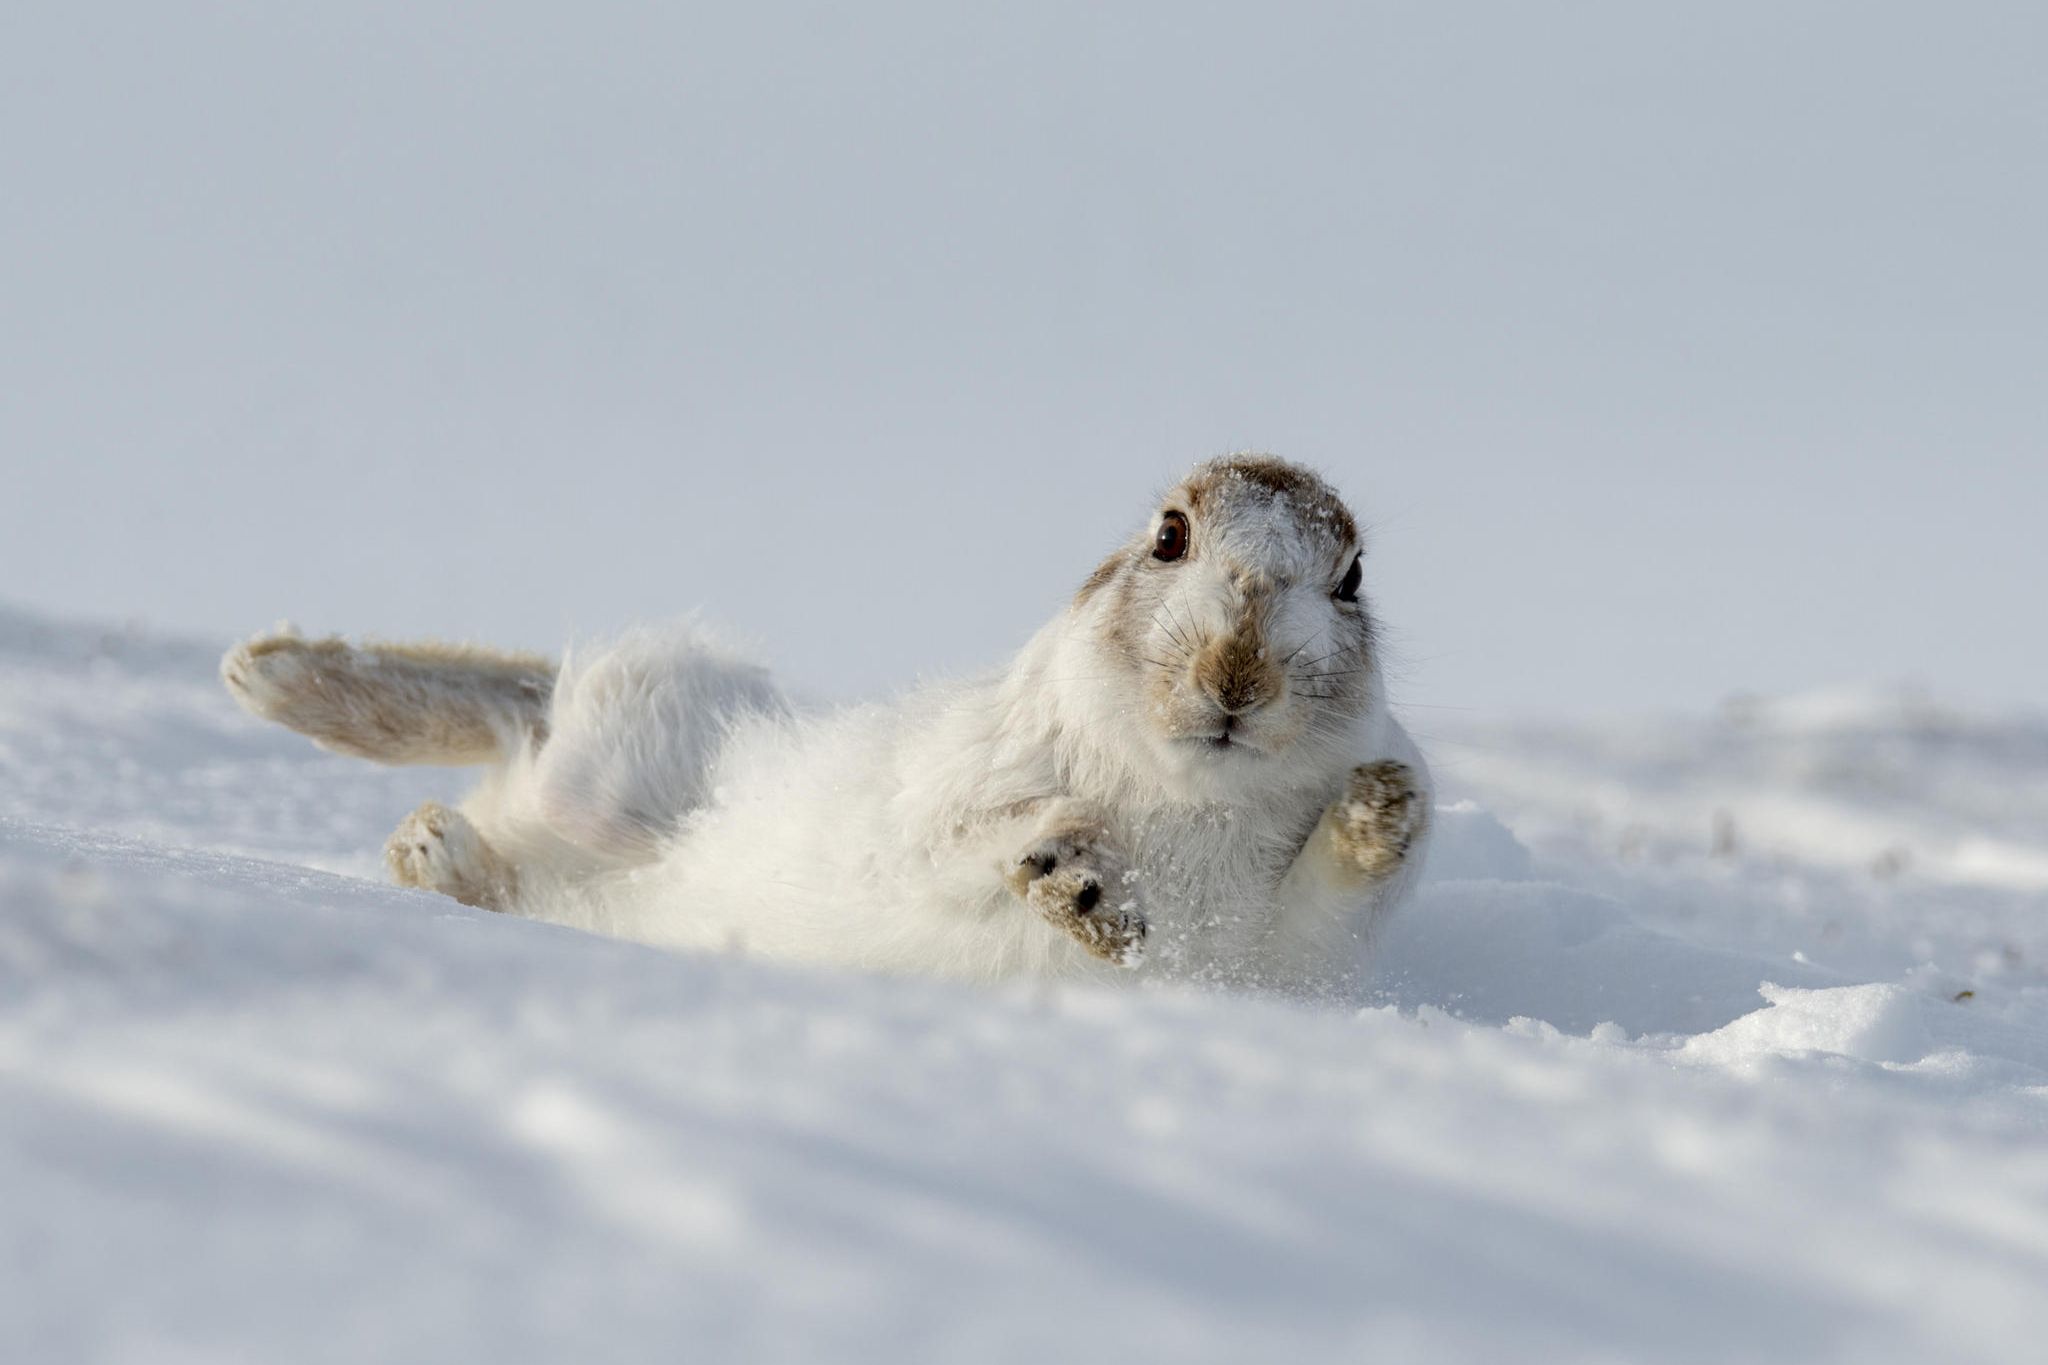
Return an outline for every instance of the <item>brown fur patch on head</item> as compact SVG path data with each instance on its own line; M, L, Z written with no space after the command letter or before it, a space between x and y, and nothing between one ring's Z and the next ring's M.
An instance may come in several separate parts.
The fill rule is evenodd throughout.
M1121 572L1132 553L1127 549L1111 554L1092 572L1072 601L1071 610L1078 612L1095 602L1093 618L1100 639L1119 655L1137 657L1139 622L1130 605L1134 584L1132 577Z
M1089 575L1075 595L1074 602L1076 606L1082 605L1114 578L1118 567L1125 554L1120 551L1103 560Z
M1297 510L1323 524L1341 543L1355 543L1359 537L1356 520L1332 487L1313 471L1269 454L1245 452L1218 457L1197 467L1182 486L1190 507L1198 509L1206 498L1219 494L1229 483L1248 484L1270 497L1285 497Z

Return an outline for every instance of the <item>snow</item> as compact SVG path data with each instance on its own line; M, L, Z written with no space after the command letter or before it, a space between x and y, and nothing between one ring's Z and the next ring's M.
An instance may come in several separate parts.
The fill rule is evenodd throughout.
M2048 721L1945 712L1877 697L1746 704L1723 715L1626 724L1425 726L1451 790L1429 884L1381 941L1375 995L1350 1012L1175 990L969 989L946 983L800 971L733 956L676 955L477 911L376 881L380 839L417 800L460 790L458 775L348 763L241 717L217 688L212 647L0 612L0 1359L41 1361L837 1359L1907 1360L2033 1357L2048 1311L2048 892L2025 872L2048 823Z
M1884 983L1811 990L1789 988L1766 982L1758 990L1771 1007L1741 1017L1716 1030L1688 1039L1682 1050L1686 1057L1736 1066L1760 1057L1815 1052L1880 1063L1911 1064L1923 1060L1932 1048L1919 997L1901 984Z

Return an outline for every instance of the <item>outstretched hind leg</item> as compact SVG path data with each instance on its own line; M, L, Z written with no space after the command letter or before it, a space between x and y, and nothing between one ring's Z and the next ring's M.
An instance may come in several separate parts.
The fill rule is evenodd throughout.
M385 844L386 863L398 885L433 890L468 905L489 910L508 910L519 888L516 868L486 842L466 816L437 802L428 801L406 818Z
M220 676L244 709L304 734L328 750L390 764L476 764L503 760L543 736L556 667L546 659L471 646L434 643L350 643L337 638L309 640L291 633L278 633L242 642L223 657Z

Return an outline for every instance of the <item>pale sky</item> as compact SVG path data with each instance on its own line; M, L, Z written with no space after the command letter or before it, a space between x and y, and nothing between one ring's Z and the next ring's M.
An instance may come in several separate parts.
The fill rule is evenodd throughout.
M447 634L536 647L698 607L759 644L800 689L845 696L997 661L1050 615L1188 463L1231 448L1267 448L1323 468L1373 528L1367 585L1394 638L1397 699L1419 706L1524 711L1707 707L1729 693L1901 679L1988 704L2048 701L2048 533L2048 6L1859 4L893 5L151 4L8 4L0 35L0 598L32 608L232 636L289 616L310 631Z

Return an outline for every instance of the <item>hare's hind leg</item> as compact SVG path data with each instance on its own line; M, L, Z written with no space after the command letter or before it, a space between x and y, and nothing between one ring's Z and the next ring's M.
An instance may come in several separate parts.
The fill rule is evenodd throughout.
M430 800L402 821L385 845L385 860L397 884L436 891L475 908L508 910L519 888L516 868L486 842L474 825L461 813Z
M691 812L710 800L714 765L734 730L749 721L786 716L787 706L765 670L689 628L636 631L586 656L571 656L563 665L553 693L549 734L533 767L535 807L547 829L593 856L619 865L650 861Z
M432 643L354 645L337 638L313 640L284 633L254 638L230 650L220 665L223 681L244 709L304 734L328 750L390 764L478 764L503 760L543 737L556 668L549 660L467 646Z

